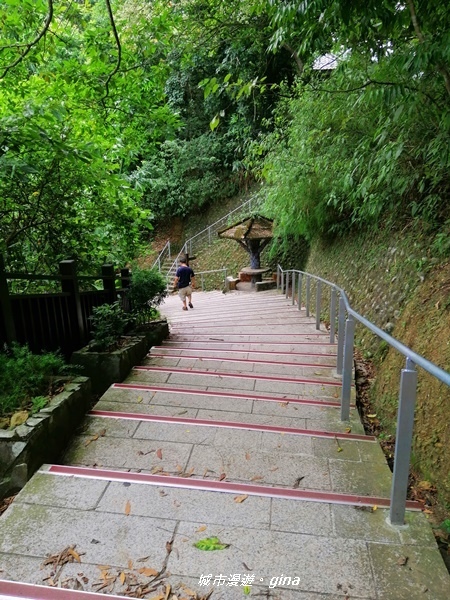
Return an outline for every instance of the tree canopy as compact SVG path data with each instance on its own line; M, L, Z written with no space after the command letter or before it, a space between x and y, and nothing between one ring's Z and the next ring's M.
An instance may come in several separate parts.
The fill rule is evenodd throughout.
M380 222L421 220L434 229L439 251L449 251L442 235L448 221L450 114L450 8L436 0L408 0L402 4L389 0L248 0L175 0L171 2L132 0L0 0L0 80L0 251L6 254L8 265L37 271L54 268L58 259L74 256L87 268L94 256L122 263L136 255L155 223L196 210L245 188L256 179L262 182L267 196L266 212L275 219L279 234L328 237L345 233L351 228L379 226ZM316 61L323 56L332 57L330 68Z

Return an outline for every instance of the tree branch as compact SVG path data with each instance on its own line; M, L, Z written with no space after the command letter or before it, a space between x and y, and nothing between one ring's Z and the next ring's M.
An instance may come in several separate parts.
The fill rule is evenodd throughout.
M112 72L109 74L105 83L106 91L105 95L102 99L103 102L108 96L109 94L109 84L112 78L118 71L120 67L122 54L122 50L121 45L116 26L111 6L110 0L105 0L112 29L118 51L118 53L116 65Z
M2 48L15 48L25 47L25 51L12 63L6 67L5 67L3 72L0 76L0 78L4 78L9 71L18 65L38 42L40 41L47 31L53 18L53 0L48 0L48 13L44 23L44 27L34 40L28 43L24 44L20 44L9 46Z
M417 37L422 44L426 41L422 31L421 31L414 5L414 0L407 0L408 5L411 17L411 21L415 31ZM439 62L437 64L437 68L439 72L442 76L444 80L446 90L449 96L450 94L450 73L447 67L443 63Z
M291 53L291 57L293 58L295 62L297 67L298 73L300 76L303 72L304 68L304 64L300 58L298 54L290 45L285 42L283 42L282 47L283 47Z

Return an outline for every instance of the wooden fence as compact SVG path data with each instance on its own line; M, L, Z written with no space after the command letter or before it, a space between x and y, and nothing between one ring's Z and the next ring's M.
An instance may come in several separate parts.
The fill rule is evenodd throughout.
M3 257L0 256L0 346L16 341L21 344L27 344L33 352L49 351L59 349L67 357L87 343L90 338L90 324L89 319L95 307L105 303L112 303L122 296L125 288L129 286L130 276L128 269L122 269L120 275L116 274L113 265L107 264L102 266L100 276L82 276L77 274L76 261L66 260L59 263L59 275L35 275L6 272ZM52 293L20 294L10 293L9 282L13 280L50 281L60 281L61 292ZM102 290L83 291L80 287L81 282L93 282L101 279L104 285ZM116 280L121 279L121 289L116 289Z

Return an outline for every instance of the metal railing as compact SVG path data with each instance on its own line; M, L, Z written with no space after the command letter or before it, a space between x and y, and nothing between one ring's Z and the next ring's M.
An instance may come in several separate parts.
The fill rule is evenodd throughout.
M316 287L316 306L315 311L316 329L320 329L320 317L322 302L322 286L327 285L330 290L330 343L335 343L336 310L338 323L337 360L337 373L342 376L341 401L341 421L349 420L353 364L355 321L359 322L374 334L405 356L405 368L401 370L393 475L390 499L390 522L394 525L404 525L413 431L418 374L415 366L420 367L446 385L450 387L450 374L418 354L372 323L353 309L344 290L324 279L314 275L294 269L284 270L278 264L277 273L277 288L288 297L291 290L293 306L297 294L297 304L299 311L302 307L303 288L305 288L305 306L306 316L310 316L311 304L311 283L314 279Z
M167 279L169 280L175 273L180 261L181 257L187 254L192 255L194 249L204 244L206 242L209 246L213 240L214 235L223 227L228 224L229 220L232 216L257 206L261 200L259 196L256 194L250 198L239 206L215 222L185 241L182 248L174 260L167 273Z
M159 254L152 266L152 268L157 268L160 273L161 271L161 267L165 260L167 259L171 260L171 247L170 240L167 240L166 244L165 245Z

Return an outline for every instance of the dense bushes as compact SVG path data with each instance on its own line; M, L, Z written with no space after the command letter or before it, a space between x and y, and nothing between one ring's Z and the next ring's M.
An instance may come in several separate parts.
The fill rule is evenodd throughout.
M31 353L27 346L21 346L14 343L8 351L0 353L0 380L2 384L0 391L0 416L7 416L18 410L24 410L32 412L41 407L43 399L51 390L55 377L68 372L70 367L66 365L63 358L58 353L45 353L38 355Z

